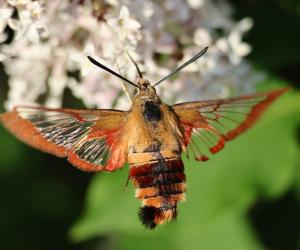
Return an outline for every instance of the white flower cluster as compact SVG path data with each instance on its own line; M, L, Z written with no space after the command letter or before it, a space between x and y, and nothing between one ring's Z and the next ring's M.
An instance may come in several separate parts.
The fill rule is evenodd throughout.
M157 1L135 0L54 0L50 1L12 0L0 1L0 58L9 77L9 92L5 108L9 109L18 104L32 104L44 97L43 105L54 107L61 107L64 91L68 88L89 107L127 109L130 104L122 88L121 80L96 67L89 62L86 56L89 55L133 81L137 80L137 73L128 56L128 52L141 67L146 78L154 83L205 47L210 46L207 54L173 78L159 85L158 90L163 100L170 104L176 101L185 101L221 97L248 92L252 89L256 76L242 59L250 52L250 46L242 41L242 35L252 26L252 22L248 17L236 23L231 18L231 10L229 4L225 1L193 0L171 0ZM12 41L6 42L9 29L14 31ZM133 94L133 89L129 87L128 93Z

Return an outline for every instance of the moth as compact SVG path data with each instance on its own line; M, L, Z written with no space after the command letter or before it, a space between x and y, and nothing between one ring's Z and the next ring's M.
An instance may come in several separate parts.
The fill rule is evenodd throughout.
M184 166L180 155L190 147L196 160L201 161L209 160L209 156L220 151L228 141L232 140L252 126L259 117L276 98L288 90L279 89L263 93L258 93L232 98L180 103L170 106L164 103L156 93L155 86L172 76L188 65L201 57L207 50L207 46L192 58L153 85L148 80L144 78L136 63L132 60L140 77L136 83L129 80L90 57L89 60L94 64L136 87L137 91L133 99L132 108L128 111L109 109L82 110L19 106L11 111L0 115L0 120L7 129L18 138L33 147L59 157L66 157L71 164L82 170L91 172L114 171L123 167L125 163L129 163L129 179L136 187L135 197L142 201L142 205L139 211L139 217L146 228L153 229L158 225L175 219L177 215L177 204L185 199L186 186L185 181Z

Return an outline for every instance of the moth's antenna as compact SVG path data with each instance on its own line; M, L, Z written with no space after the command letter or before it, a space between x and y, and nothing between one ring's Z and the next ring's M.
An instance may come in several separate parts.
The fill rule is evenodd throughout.
M133 59L129 53L130 52L126 52L128 56L132 62L135 66L139 75L140 78L143 78L142 74L137 64Z
M108 68L102 64L91 57L89 56L86 57L90 60L90 62L97 66L101 68L118 77L124 81L125 81L130 84L138 88L140 88L139 86L127 79L119 74Z
M198 53L193 57L183 64L166 76L153 85L154 86L158 85L159 84L165 80L171 77L177 73L185 67L187 66L198 59L205 54L208 48L209 47L206 47Z

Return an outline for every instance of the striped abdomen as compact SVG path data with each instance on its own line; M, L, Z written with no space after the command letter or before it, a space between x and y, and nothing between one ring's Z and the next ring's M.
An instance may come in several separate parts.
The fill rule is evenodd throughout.
M130 171L130 177L137 188L136 193L136 197L142 201L142 206L140 209L139 216L143 224L148 228L152 229L157 225L176 218L177 210L177 203L184 200L186 190L184 168L183 163L180 158L166 159L160 159L147 163L137 165L131 164Z

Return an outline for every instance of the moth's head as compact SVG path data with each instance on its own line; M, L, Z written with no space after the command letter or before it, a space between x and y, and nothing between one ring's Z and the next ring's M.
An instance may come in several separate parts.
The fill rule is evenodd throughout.
M153 99L157 96L155 88L150 84L149 80L143 78L139 78L137 85L140 86L137 88L138 90L136 94L136 96L140 96L142 98L148 98Z
M142 78L141 77L138 81L138 85L140 90L146 90L151 87L152 87L149 81L149 80Z

